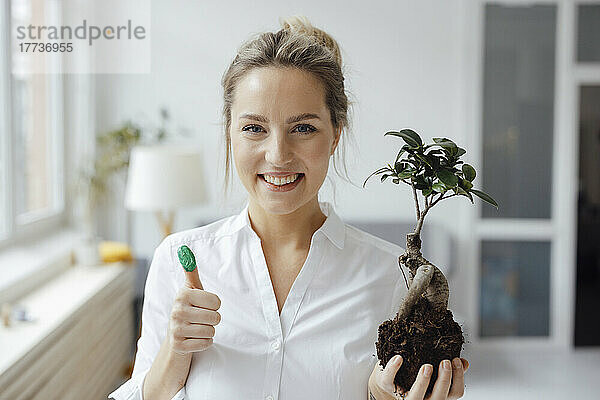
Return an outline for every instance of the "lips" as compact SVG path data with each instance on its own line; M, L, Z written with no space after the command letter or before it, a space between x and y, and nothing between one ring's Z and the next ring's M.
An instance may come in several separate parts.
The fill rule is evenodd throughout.
M266 186L268 190L275 192L284 192L292 190L302 181L304 177L304 173L298 173L298 178L293 182L281 185L276 185L269 182L264 178L263 174L258 174L260 179ZM285 174L288 175L290 174Z
M298 174L300 178L302 176L305 174L298 172L280 173L269 173L271 172L267 173L257 174L259 177L264 178L264 175L267 175L275 177L285 177L297 174Z
M300 174L300 172L294 172L290 171L288 172L268 172L260 174L258 175L263 175L280 176L285 176L297 174Z

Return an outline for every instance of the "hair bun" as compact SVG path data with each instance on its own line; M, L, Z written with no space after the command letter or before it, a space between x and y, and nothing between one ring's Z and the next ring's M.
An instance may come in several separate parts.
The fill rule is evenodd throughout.
M334 55L341 68L342 62L341 51L336 41L328 34L322 30L313 26L310 22L307 17L299 15L300 16L292 16L284 18L280 18L280 23L283 30L305 34L316 39L318 43L328 48Z

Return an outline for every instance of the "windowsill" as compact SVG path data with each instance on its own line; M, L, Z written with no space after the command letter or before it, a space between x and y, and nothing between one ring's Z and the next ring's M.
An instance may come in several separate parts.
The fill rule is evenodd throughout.
M91 312L89 307L90 303L99 293L117 289L122 292L120 285L131 285L133 279L130 264L119 262L110 265L88 266L82 266L76 265L61 273L52 281L38 288L22 298L20 302L35 318L33 322L13 321L9 327L0 326L0 353L2 357L0 361L0 387L15 378L13 366L35 363L44 353L47 348L64 336L66 331Z
M0 304L7 302L13 302L59 274L73 264L72 251L81 240L81 234L74 230L69 228L60 230L49 236L33 242L12 246L0 252Z

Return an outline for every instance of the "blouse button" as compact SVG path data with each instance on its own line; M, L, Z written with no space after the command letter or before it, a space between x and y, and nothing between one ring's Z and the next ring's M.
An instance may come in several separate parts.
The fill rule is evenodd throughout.
M273 350L278 350L280 347L280 343L277 339L277 341L273 342L271 347L272 347Z

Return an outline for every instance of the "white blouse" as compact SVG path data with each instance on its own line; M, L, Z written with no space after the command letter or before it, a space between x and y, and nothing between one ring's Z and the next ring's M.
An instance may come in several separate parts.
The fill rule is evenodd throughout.
M221 321L216 327L212 345L204 351L194 353L186 384L172 399L209 400L290 400L321 399L367 400L368 379L377 361L375 345L379 324L395 316L399 304L408 291L398 263L398 256L404 252L403 248L343 223L329 202L318 202L327 217L323 225L313 234L307 258L292 286L280 314L259 238L250 225L247 204L240 214L219 220L208 225L172 234L163 240L155 251L146 282L142 316L142 332L138 342L132 378L108 396L118 400L141 400L143 380L158 352L167 330L174 297L185 282L184 272L178 261L177 249L185 243L195 254L200 279L205 290L217 294L221 300Z

